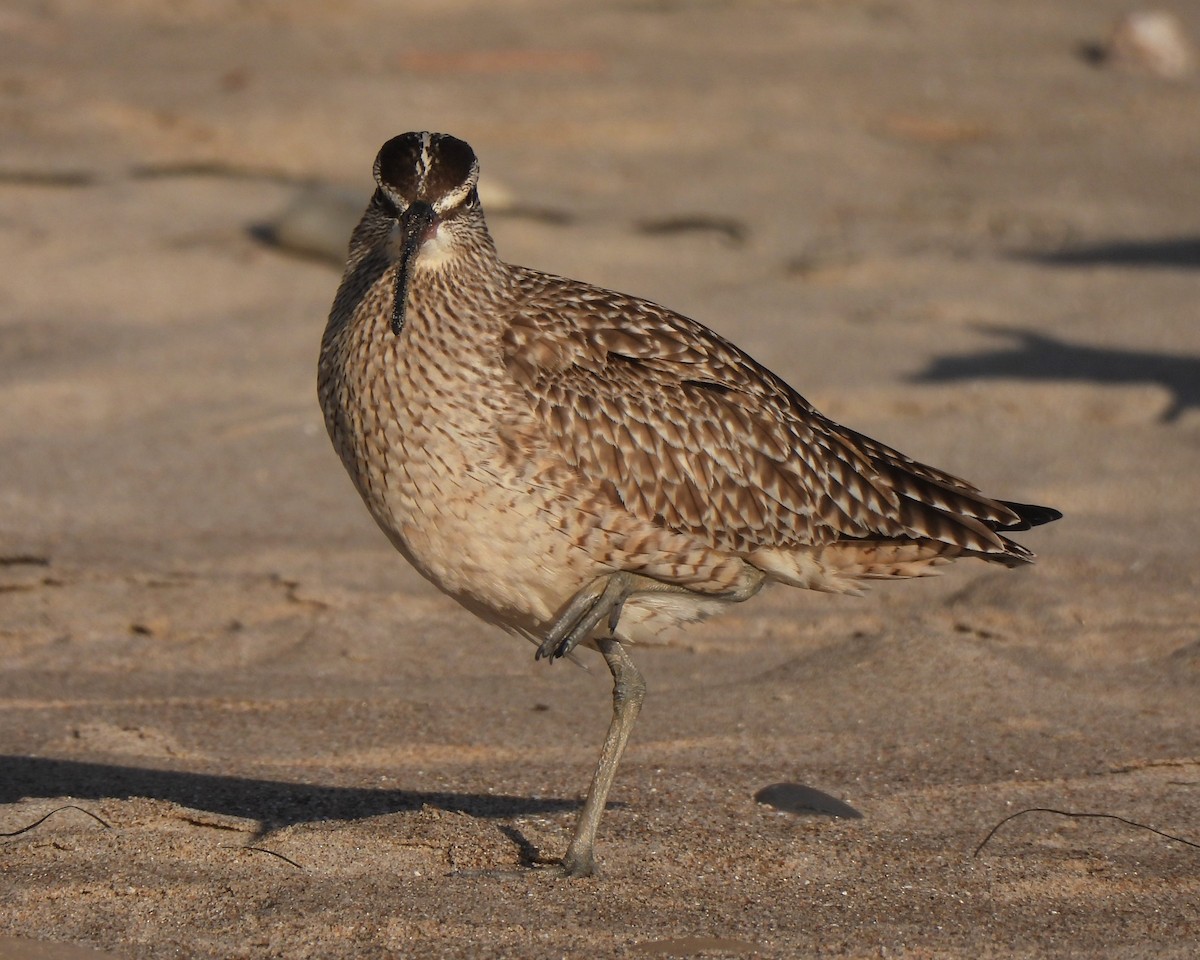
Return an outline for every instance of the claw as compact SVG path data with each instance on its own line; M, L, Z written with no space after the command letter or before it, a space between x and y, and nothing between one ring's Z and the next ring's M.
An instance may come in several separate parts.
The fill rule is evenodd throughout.
M612 605L608 613L609 623L609 635L615 635L626 599L630 596L630 591L626 588Z
M556 659L565 656L580 642L587 639L607 615L610 632L615 632L625 600L631 593L632 577L628 572L620 571L593 581L576 594L559 617L551 626L539 647L535 659L551 658Z

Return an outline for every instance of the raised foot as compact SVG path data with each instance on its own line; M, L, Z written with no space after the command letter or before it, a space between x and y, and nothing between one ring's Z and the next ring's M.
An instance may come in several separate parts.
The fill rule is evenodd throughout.
M722 593L708 593L693 591L685 586L669 583L626 571L617 571L596 578L577 592L549 628L536 653L536 659L556 659L568 655L577 644L590 638L598 626L607 618L606 628L608 635L614 639L624 605L630 597L660 593L688 594L731 603L744 601L758 592L766 581L766 576L760 572L744 576L741 583L733 589Z
M622 570L596 579L577 593L549 629L536 654L536 659L550 658L555 659L565 656L581 641L588 639L597 626L607 617L609 633L614 632L624 603L630 594L633 583L632 575Z

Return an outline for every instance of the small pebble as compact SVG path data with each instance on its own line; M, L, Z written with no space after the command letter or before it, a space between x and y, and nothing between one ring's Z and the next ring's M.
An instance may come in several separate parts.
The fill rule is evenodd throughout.
M1190 75L1195 69L1196 59L1194 46L1180 20L1171 13L1159 10L1140 10L1123 15L1114 25L1109 41L1106 59L1117 67L1131 72L1146 73L1169 79L1181 79Z

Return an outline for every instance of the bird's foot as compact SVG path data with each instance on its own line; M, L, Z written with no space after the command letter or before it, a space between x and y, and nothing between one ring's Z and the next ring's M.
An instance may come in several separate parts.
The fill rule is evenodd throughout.
M551 626L538 649L536 659L548 658L555 659L565 656L580 642L589 638L595 628L608 616L609 633L615 632L624 602L632 591L633 575L624 571L618 571L595 580L578 592Z
M564 876L572 879L593 876L596 872L594 857L590 848L578 853L572 847L561 860L561 866Z

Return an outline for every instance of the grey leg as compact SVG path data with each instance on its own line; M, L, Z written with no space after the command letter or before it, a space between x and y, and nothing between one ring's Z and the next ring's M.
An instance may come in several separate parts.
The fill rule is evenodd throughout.
M642 676L620 643L612 638L597 638L596 643L608 665L613 677L613 716L602 748L598 765L577 823L575 832L562 863L565 874L570 877L590 876L595 870L593 847L608 794L627 741L645 696L645 684Z

